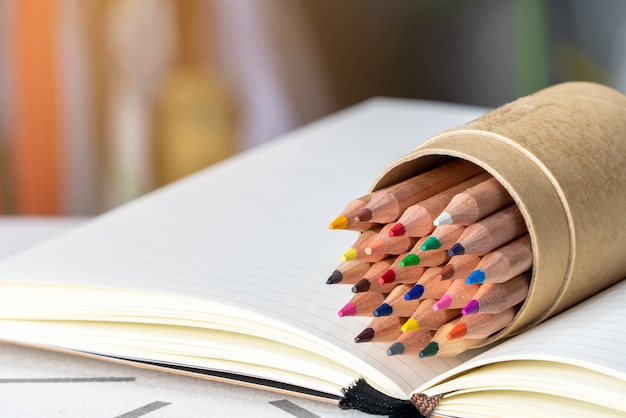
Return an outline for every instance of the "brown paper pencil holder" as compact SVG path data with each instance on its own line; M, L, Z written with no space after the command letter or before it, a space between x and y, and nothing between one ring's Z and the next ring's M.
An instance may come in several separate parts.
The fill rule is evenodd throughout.
M432 137L413 151L392 163L375 180L372 191L413 176L453 158L461 158L478 165L495 177L508 190L525 219L532 243L533 257L533 272L528 296L510 325L487 340L487 344L523 331L626 277L626 258L623 253L626 246L626 96L608 87L589 82L570 82L553 86L500 107L470 122Z

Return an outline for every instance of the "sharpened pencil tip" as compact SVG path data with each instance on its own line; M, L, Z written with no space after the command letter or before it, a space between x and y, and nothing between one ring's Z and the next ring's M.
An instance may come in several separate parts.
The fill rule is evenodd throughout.
M348 220L345 216L341 215L340 215L332 221L329 225L329 229L333 230L334 229L346 229L346 228L348 224Z
M342 256L341 261L342 259L342 262L348 261L356 259L357 255L357 251L356 249L351 247L351 248L346 251Z
M416 254L410 253L405 257L401 260L399 264L401 267L414 266L418 265L420 262L420 257Z
M388 316L392 314L393 313L393 309L389 304L385 303L382 303L373 313L374 317Z
M349 316L353 316L355 315L357 311L357 306L352 303L347 303L343 308L338 311L338 316L340 317Z
M433 221L433 225L435 226L444 225L449 225L453 223L453 221L452 217L449 213L444 211Z
M367 222L371 220L372 218L372 211L366 208L362 208L354 217L354 219L358 222Z
M480 304L477 300L473 299L467 303L467 304L461 311L462 315L469 315L474 314L478 312L480 308Z
M375 334L375 332L372 327L367 327L369 328L366 328L357 335L353 340L357 343L363 342L367 342L372 340Z
M405 228L403 224L399 222L392 226L388 232L389 237L403 236L406 232Z
M369 280L367 278L363 278L352 287L352 293L367 292L370 288L371 285Z
M424 291L424 289L423 285L417 284L405 294L404 297L405 300L412 300L417 299L421 297Z
M433 356L437 354L439 350L438 343L431 341L426 346L419 354L419 358L429 357Z
M403 332L414 331L419 329L419 324L417 320L413 318L409 318L401 327L401 331Z
M395 342L389 347L387 351L387 355L390 356L402 354L405 352L405 347L403 343L399 342Z
M328 279L327 278L326 284L336 284L342 281L343 277L343 274L338 270L334 270L336 271L333 271Z
M475 270L470 273L470 274L466 279L466 284L481 284L485 281L486 277L484 272L481 270Z
M438 310L443 310L448 308L452 303L452 299L449 295L445 294L433 305L433 309L437 311Z
M377 254L381 254L385 252L386 246L386 241L382 239L377 239L370 243L364 250L367 255Z
M463 255L465 253L465 249L464 248L461 244L457 242L448 250L448 255L452 257L453 256Z
M386 271L379 277L378 282L381 284L391 283L395 281L395 273L393 270L389 269Z
M426 240L420 247L423 251L439 249L441 247L441 243L435 236L431 236L426 239Z
M466 335L467 331L466 325L462 323L457 323L452 329L446 336L447 341L448 340L452 340L462 338Z

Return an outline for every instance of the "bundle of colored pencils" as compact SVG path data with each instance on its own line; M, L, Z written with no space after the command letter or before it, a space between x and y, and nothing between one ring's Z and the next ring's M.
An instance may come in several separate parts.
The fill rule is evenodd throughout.
M329 225L330 229L359 231L359 235L353 245L342 255L342 261L328 279L327 284L352 284L353 297L338 311L339 316L372 316L369 325L355 337L355 342L376 342L389 344L387 355L417 354L421 357L436 356L453 356L478 345L508 325L527 296L532 268L531 242L523 217L506 189L494 178L480 167L463 160L454 160L416 176L354 199Z

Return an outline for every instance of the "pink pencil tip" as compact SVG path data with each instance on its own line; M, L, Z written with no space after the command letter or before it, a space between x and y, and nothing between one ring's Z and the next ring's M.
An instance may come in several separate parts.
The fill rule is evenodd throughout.
M340 317L349 316L353 316L356 314L357 308L353 303L347 303L342 309L338 311L338 316Z
M452 299L449 295L445 294L433 305L433 309L437 311L438 310L444 310L448 308L451 304L452 303Z

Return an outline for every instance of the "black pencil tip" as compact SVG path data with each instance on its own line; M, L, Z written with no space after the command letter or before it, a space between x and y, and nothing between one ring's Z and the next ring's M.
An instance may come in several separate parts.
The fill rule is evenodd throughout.
M335 284L339 283L343 279L343 275L340 271L336 270L335 269L326 282L326 284Z

